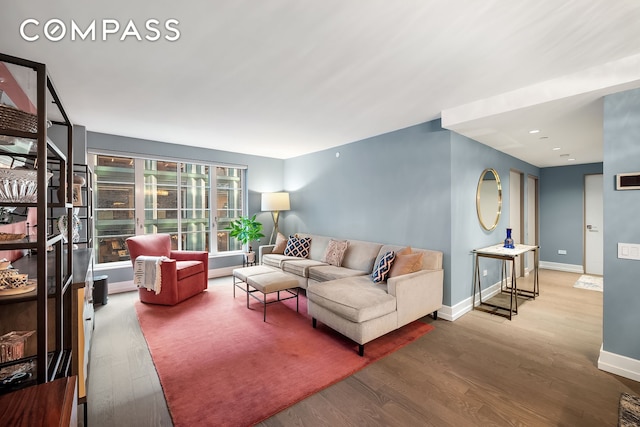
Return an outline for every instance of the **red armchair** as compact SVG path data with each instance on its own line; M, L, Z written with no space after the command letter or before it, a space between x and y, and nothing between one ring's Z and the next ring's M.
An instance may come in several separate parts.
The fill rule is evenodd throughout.
M150 234L130 237L126 241L132 263L135 269L135 259L139 256L165 256L171 259L161 262L161 292L157 295L152 291L142 288L138 289L140 301L146 303L166 305L174 305L205 290L208 285L208 253L203 251L181 251L171 250L171 239L169 234Z

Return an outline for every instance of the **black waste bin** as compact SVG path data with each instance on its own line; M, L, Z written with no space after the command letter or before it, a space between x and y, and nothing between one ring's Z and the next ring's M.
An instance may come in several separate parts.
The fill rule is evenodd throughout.
M108 275L101 275L99 276L94 276L93 281L93 301L94 305L99 304L106 305L108 298Z

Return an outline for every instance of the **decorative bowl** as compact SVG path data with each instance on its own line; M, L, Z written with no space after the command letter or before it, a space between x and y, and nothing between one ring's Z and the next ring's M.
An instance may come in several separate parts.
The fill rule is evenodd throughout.
M0 290L21 289L29 285L28 278L28 274L20 274L17 270L13 269L11 270L0 270Z
M12 169L0 168L0 203L16 202L21 203L35 203L37 200L37 171L25 169ZM54 174L47 172L47 181Z

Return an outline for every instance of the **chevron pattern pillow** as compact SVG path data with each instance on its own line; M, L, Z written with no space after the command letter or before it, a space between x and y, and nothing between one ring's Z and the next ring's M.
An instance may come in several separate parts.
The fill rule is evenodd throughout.
M293 256L303 258L308 258L310 251L311 237L299 238L294 236L290 236L285 249L284 254L286 256Z
M374 270L372 274L372 279L374 283L378 283L382 282L386 280L390 271L396 256L394 251L389 251L383 255Z

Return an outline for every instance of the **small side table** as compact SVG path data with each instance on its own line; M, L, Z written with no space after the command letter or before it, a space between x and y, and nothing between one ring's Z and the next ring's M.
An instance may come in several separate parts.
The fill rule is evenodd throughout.
M256 265L256 253L252 251L250 252L245 252L243 255L243 267L255 266Z
M474 250L475 258L474 288L473 299L473 309L484 311L500 316L505 317L511 320L513 315L518 315L518 296L525 296L534 299L539 293L539 284L538 280L539 260L538 252L539 248L537 245L532 245L516 244L514 249L504 248L502 244ZM490 303L482 300L482 287L479 262L479 258L490 258L502 260L501 277L500 281L502 293L508 291L509 295L509 306L507 307ZM516 279L517 274L515 263L515 258L530 251L534 252L534 283L533 290L518 289ZM508 262L511 262L511 284L508 283ZM476 306L476 295L478 295L479 302ZM508 311L505 313L497 310Z

